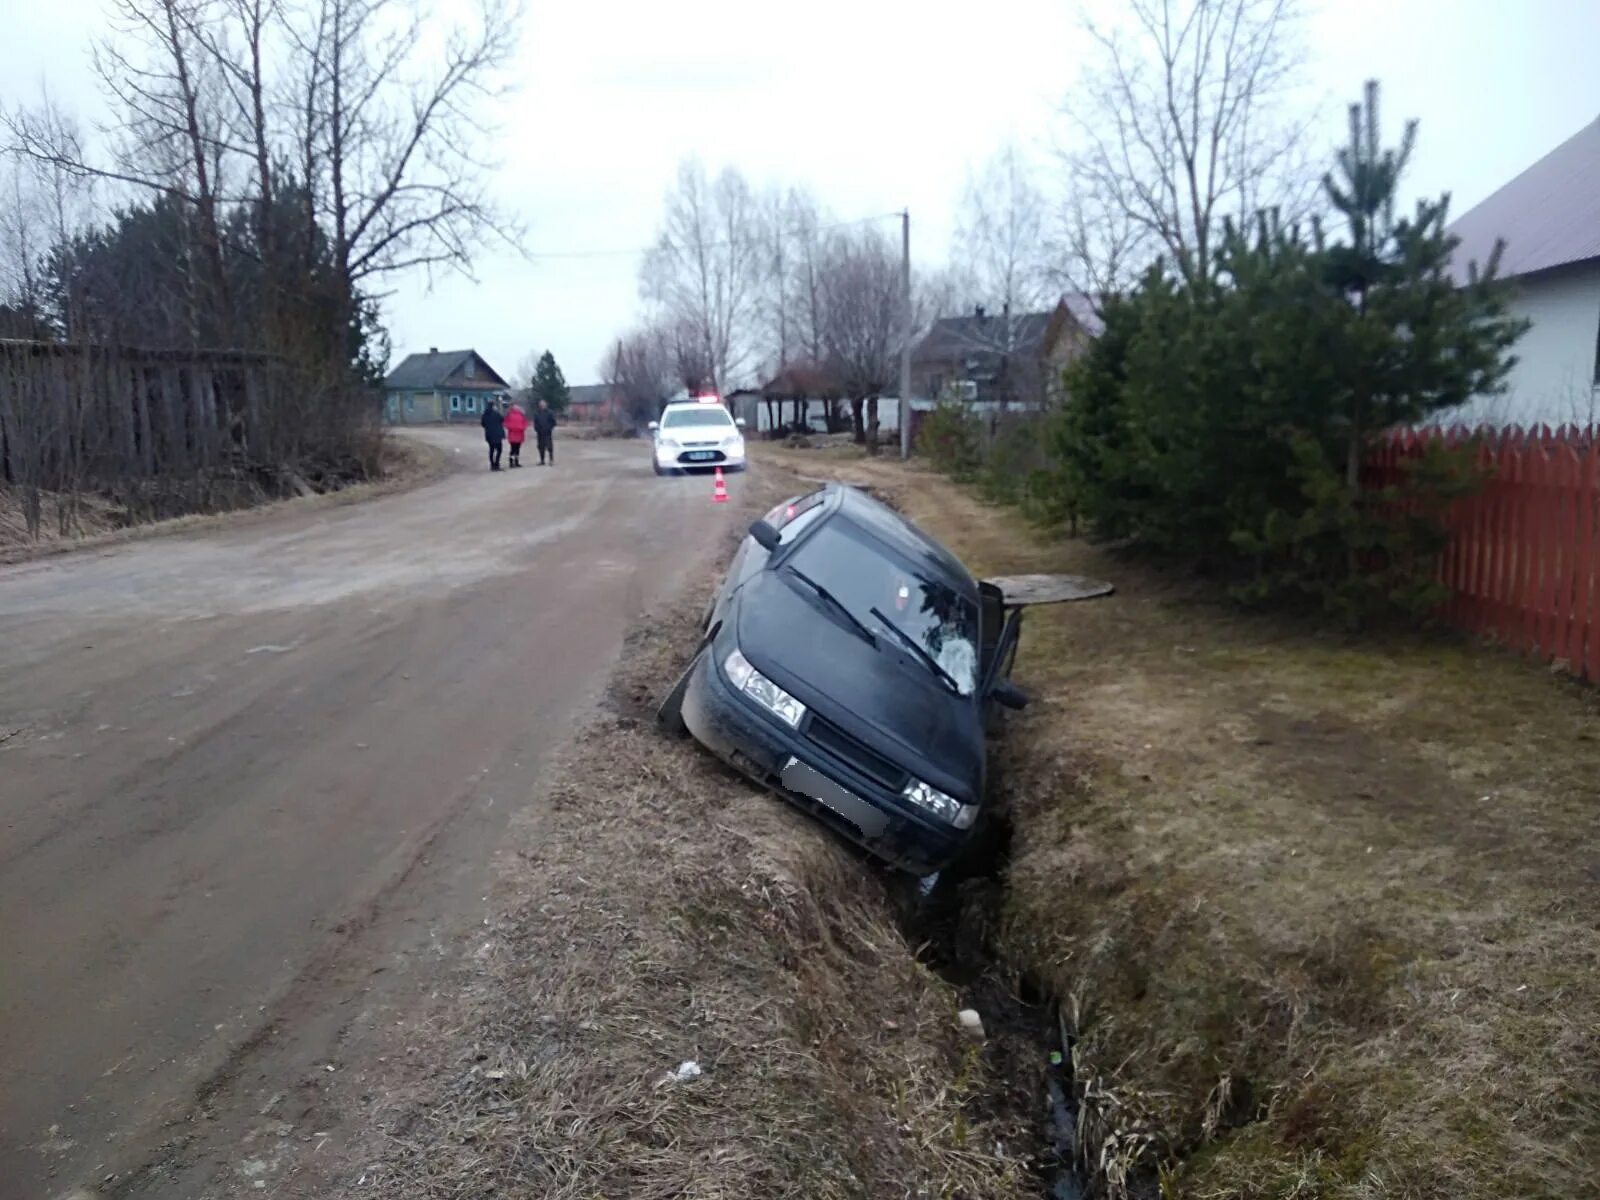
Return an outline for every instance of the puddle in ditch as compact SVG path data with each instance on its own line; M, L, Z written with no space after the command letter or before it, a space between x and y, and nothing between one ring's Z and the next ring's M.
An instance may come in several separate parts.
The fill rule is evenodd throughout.
M1086 1193L1077 1152L1077 1098L1072 1074L1071 1035L1056 1003L1025 979L1019 979L996 957L995 940L1005 893L1010 831L1004 820L997 820L984 846L935 878L908 882L899 904L902 925L922 960L955 988L963 1008L976 1009L984 1025L983 1057L996 1086L979 1104L994 1113L1021 1114L1036 1135L1027 1152L1032 1156L1042 1195L1049 1200L1082 1200Z

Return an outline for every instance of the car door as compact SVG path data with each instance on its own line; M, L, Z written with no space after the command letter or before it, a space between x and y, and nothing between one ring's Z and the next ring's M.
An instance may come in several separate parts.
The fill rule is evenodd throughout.
M980 678L986 678L991 664L994 660L1005 624L1005 608L1003 594L1000 588L985 580L978 583L980 608L980 659L979 672Z
M1023 612L1022 608L1006 609L995 588L993 602L982 589L991 588L989 584L980 584L980 600L983 606L980 621L980 634L983 639L983 671L980 692L982 697L986 728L993 730L1000 706L993 698L995 688L1009 679L1018 650ZM990 638L990 629L994 630L992 642Z

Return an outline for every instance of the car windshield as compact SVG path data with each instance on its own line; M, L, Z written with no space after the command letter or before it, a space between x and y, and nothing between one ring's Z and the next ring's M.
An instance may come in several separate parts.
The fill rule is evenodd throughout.
M719 405L708 405L702 408L685 408L666 412L661 423L662 428L712 427L733 425L732 419L724 408Z
M916 571L882 545L830 521L797 547L788 562L837 598L845 608L869 628L884 619L916 643L948 674L960 695L971 696L977 684L977 607L947 584Z

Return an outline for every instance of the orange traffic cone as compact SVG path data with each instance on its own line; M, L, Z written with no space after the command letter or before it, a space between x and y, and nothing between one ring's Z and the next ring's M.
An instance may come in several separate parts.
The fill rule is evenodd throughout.
M712 499L714 503L727 503L729 499L723 473L719 466L715 471L715 481Z

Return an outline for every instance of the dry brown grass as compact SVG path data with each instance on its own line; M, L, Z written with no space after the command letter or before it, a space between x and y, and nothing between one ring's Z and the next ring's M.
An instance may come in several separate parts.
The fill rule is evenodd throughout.
M694 645L702 594L632 637L605 716L583 733L552 771L549 794L515 830L499 893L503 914L453 986L447 1026L430 1031L406 1073L431 1080L374 1116L387 1147L365 1163L362 1194L383 1197L806 1197L1021 1197L1036 1189L1023 1154L1038 1136L1030 1120L992 1115L993 1070L979 1048L958 1034L956 994L919 961L894 921L883 875L808 819L731 775L691 743L667 740L654 726L653 705ZM687 1083L667 1082L667 1074L692 1059L705 1074ZM752 477L743 497L753 509L770 500Z
M1109 1192L1160 1186L1167 1197L1430 1198L1593 1197L1600 1171L1600 697L1510 656L1445 637L1355 641L1232 611L1199 588L1084 545L1046 537L916 466L856 460L831 469L886 484L909 514L942 537L980 573L1057 569L1115 579L1116 598L1030 613L1016 675L1038 698L1014 729L1005 782L1016 822L1002 951L1069 1001L1079 1016L1076 1057L1092 1164Z
M127 511L96 496L80 496L80 509L75 532L61 536L56 515L57 496L47 494L43 500L45 517L39 540L30 539L19 497L0 485L0 564L30 560L87 548L103 547L149 538L239 524L288 506L298 508L340 506L418 486L440 476L448 464L439 449L408 439L387 437L382 450L383 479L349 485L338 490L290 499L266 501L257 505L224 512L198 513L143 524L127 525Z

